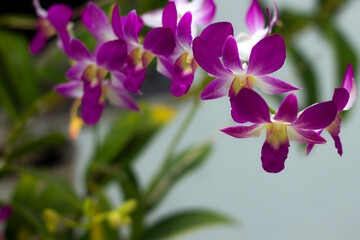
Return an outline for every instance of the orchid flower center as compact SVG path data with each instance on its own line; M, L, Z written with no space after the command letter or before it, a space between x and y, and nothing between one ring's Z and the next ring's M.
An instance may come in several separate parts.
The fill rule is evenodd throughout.
M278 149L281 144L287 142L288 137L287 136L287 124L286 124L282 122L272 122L274 123L270 123L266 124L266 135L267 141L271 143L272 146L276 149Z
M254 78L251 76L244 74L237 74L232 83L232 88L235 92L236 94L240 91L242 87L246 87L250 89L253 89L254 83Z
M52 25L47 19L43 18L39 20L37 24L38 28L40 28L42 33L47 37L50 37L55 35L56 33L56 31Z
M86 69L84 73L84 80L89 81L93 87L94 86L95 86L102 83L102 80L105 79L106 76L108 72L107 70L101 67L94 65L96 64L90 64Z

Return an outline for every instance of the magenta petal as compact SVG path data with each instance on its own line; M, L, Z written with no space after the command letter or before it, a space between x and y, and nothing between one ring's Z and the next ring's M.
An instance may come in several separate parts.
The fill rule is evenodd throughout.
M55 86L54 90L61 95L70 98L78 98L82 97L83 93L83 82L78 80L79 81L73 81Z
M194 57L197 62L204 70L213 75L219 77L223 77L231 74L225 69L220 61L218 56L214 50L201 38L199 37L198 37L194 39L193 44L193 51Z
M165 7L162 14L162 26L165 27L169 28L173 31L174 35L176 32L177 20L178 14L177 16L177 11L176 6L174 2L169 2Z
M123 29L123 25L122 18L121 18L119 9L118 4L115 4L113 9L111 19L112 27L114 32L118 38L123 40L124 38Z
M5 205L6 206L2 206L0 210L0 223L4 221L8 218L9 218L12 213L13 210L11 206Z
M126 90L132 93L139 93L139 91L141 87L145 77L146 71L146 69L144 68L137 69L136 66L132 66L130 65L125 67L120 71L127 76L125 78L123 83Z
M65 5L61 4L54 4L54 5L50 7L48 11L47 18L56 30L58 31L63 28L68 24L71 19L73 12L71 8Z
M96 124L98 121L102 113L104 108L104 104L99 102L102 92L102 87L100 84L94 85L96 86L91 86L91 83L87 81L84 81L84 94L81 100L82 104L82 109L81 114L82 118L86 124Z
M229 36L225 42L222 53L223 61L223 63L225 67L233 72L238 73L242 72L243 70L241 61L239 57L237 45L236 41L233 36Z
M120 70L120 69L123 65L127 56L127 48L126 43L122 40L113 40L115 41L110 41L103 44L102 44L97 53L97 65L101 66L110 71L116 70Z
M201 25L206 25L210 23L214 18L216 11L216 6L213 0L204 0L202 7L197 11L196 16L194 20L195 23Z
M348 67L344 76L344 78L341 87L344 88L349 92L350 96L349 101L347 104L344 108L344 110L347 110L351 108L354 102L357 97L357 93L356 82L355 84L353 69L351 64L348 64Z
M263 98L259 94L252 90L247 88L242 88L236 96L234 97L232 106L237 115L242 123L246 122L259 123L267 123L271 122L270 117L269 108L267 104Z
M331 124L335 118L337 113L337 108L336 104L332 101L327 101L329 102L324 102L313 105L304 110L297 120L294 122L293 126L298 128L316 130L325 128Z
M71 50L70 43L71 39L69 34L66 28L66 26L58 31L58 34L60 38L61 42L61 46L60 46L64 53L68 55L69 56L71 56Z
M98 6L91 2L90 1L88 5L83 11L81 17L84 24L88 29L94 36L96 38L99 40L104 41L109 40L108 37L109 35L113 35L113 32L109 24L108 19L106 15Z
M186 12L180 20L178 24L176 35L177 35L177 39L180 45L185 49L191 50L192 39L191 30L192 16L191 12Z
M277 173L283 170L284 168L284 164L288 154L289 149L289 145L288 141L285 142L276 147L272 146L272 144L267 141L265 141L262 147L261 155L262 165L263 169L267 172L272 173Z
M246 17L246 24L251 34L253 34L259 30L261 30L265 28L265 20L264 15L262 11L261 7L257 0L253 0L247 12Z
M222 53L223 45L228 37L229 35L233 36L234 34L233 27L231 23L227 22L219 22L208 25L201 33L200 36L207 44L216 54L219 58L220 57Z
M30 52L34 55L38 53L42 50L45 45L47 40L48 40L48 37L43 34L41 30L38 30L35 36L31 42L30 47Z
M274 34L266 37L261 40L252 48L249 60L249 66L248 64L247 74L257 76L265 75L276 71L282 67L284 63L286 56L285 44L284 40L282 36L278 34Z
M174 66L174 73L171 84L170 91L173 95L179 97L187 93L189 90L193 81L194 77L194 70L196 70L197 69L192 69L191 66L183 66L184 57L186 57L186 55L181 56L183 57L178 58Z
M283 81L271 76L265 75L263 76L258 76L256 77L254 85L259 88L262 92L270 94L278 94L282 93L296 90L300 90L300 88L297 88Z
M225 96L228 94L231 84L233 80L233 77L225 76L226 77L222 77L212 80L212 81L204 90L201 94L200 97L200 99L204 100L208 100L217 98Z
M280 121L285 122L292 123L296 120L298 112L298 104L297 99L295 94L289 94L282 102L279 108L274 117L274 119Z
M332 99L337 106L338 110L338 112L340 112L344 109L348 102L350 96L348 91L344 88L338 88L334 90L333 99Z
M162 74L166 77L170 79L172 79L172 77L174 73L174 65L172 60L171 62L171 59L165 57L159 56L157 59L157 71Z
M144 48L150 52L156 55L169 55L173 53L175 46L175 38L174 34L170 28L156 28L150 30L145 37L144 42Z
M246 126L238 126L226 128L221 130L223 132L227 134L236 138L243 138L256 137L260 136L261 132L265 127L265 125L261 124L252 124L254 125Z
M134 42L138 42L138 17L135 10L132 10L127 16L125 19L124 24L124 34L127 39Z
M92 61L93 59L91 54L84 44L79 40L77 39L72 39L70 43L70 45L71 57L78 61L85 61L87 60Z

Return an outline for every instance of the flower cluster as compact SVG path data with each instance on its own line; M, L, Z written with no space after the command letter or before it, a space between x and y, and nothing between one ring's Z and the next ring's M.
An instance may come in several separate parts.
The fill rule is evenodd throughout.
M158 9L140 16L134 10L125 16L120 16L118 4L113 7L110 19L98 6L90 2L82 12L81 19L84 25L97 40L95 50L91 53L81 41L72 36L69 29L72 12L70 8L59 4L52 6L47 12L40 7L38 0L33 1L39 17L38 31L31 45L31 52L35 54L44 46L46 40L57 32L60 39L60 47L75 63L65 75L71 81L56 86L55 90L63 96L77 99L72 110L70 127L72 136L76 136L83 122L87 124L96 124L102 114L106 99L113 105L130 110L141 111L130 94L141 94L140 90L145 77L147 66L156 58L158 71L171 80L170 92L177 97L187 94L193 82L196 70L200 67L215 79L204 89L200 96L202 100L219 98L227 95L230 99L232 119L241 126L230 127L222 130L226 134L239 138L259 136L262 130L266 128L266 139L262 148L261 159L265 171L274 173L283 170L289 147L289 141L293 141L308 144L307 155L316 144L323 144L327 141L320 136L324 129L328 131L334 140L338 153L343 154L339 137L341 118L339 113L350 108L356 99L357 93L351 64L349 65L341 87L336 89L332 100L313 105L298 113L298 100L293 92L282 101L277 111L270 112L268 104L256 91L260 91L267 94L280 94L300 89L270 75L282 67L286 58L286 47L283 37L278 34L271 34L272 29L278 19L278 11L275 3L273 15L268 8L265 16L257 0L253 0L247 12L245 22L249 32L235 35L232 24L227 22L211 23L215 15L216 7L213 0L170 0L164 9ZM139 36L144 24L152 28L144 37ZM81 105L81 117L77 117L77 112ZM199 32L199 26L206 26L203 31Z

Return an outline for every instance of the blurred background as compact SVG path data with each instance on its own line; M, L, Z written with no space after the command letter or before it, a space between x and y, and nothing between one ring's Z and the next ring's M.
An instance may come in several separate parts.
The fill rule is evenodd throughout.
M170 212L201 208L211 209L223 213L233 219L234 223L228 226L217 226L179 236L178 239L242 239L253 240L262 239L291 240L310 239L358 239L360 235L360 186L360 150L357 138L360 134L359 124L360 116L358 100L349 112L345 114L340 136L343 144L343 157L338 155L330 136L323 134L328 143L314 148L309 156L305 156L305 147L292 142L284 171L277 174L266 173L261 167L260 152L265 136L264 132L259 138L240 140L219 133L218 129L234 125L230 115L230 107L227 97L222 99L203 101L190 126L177 148L184 149L209 139L214 140L211 153L196 171L188 175L168 193L159 206L151 212L145 222L151 224ZM74 187L74 196L87 194L91 169L89 162L96 158L94 144L99 136L105 142L109 139L107 133L112 122L120 115L138 124L142 121L113 108L108 107L97 129L84 127L77 140L69 141L67 135L68 116L72 101L61 97L50 91L54 85L65 81L64 74L69 66L66 58L56 47L55 41L51 42L39 56L31 56L28 50L28 44L34 34L35 14L30 1L14 1L14 6L1 8L0 17L0 132L1 153L11 159L19 166L43 170L60 176ZM331 100L333 89L340 86L347 63L352 63L357 81L359 65L360 28L356 26L359 21L360 1L346 0L276 0L280 13L280 19L274 32L283 34L287 45L287 59L284 67L273 76L305 89L297 94L302 109L316 102ZM142 90L145 94L138 99L145 104L157 106L166 102L179 111L173 121L156 125L156 132L145 128L148 139L129 159L135 159L132 167L138 178L140 187L148 185L160 165L165 154L164 150L192 107L192 102L186 97L177 99L169 94L170 81L153 71L149 70ZM216 0L217 8L216 21L227 21L232 23L236 34L247 30L244 20L250 1ZM14 201L25 206L33 204L30 200L24 200L27 196L25 183L21 186L16 170L0 171L0 202ZM166 1L143 1L119 0L123 15L135 7L140 13L165 5ZM127 198L126 193L120 191L116 184L110 183L103 187L111 205L117 206ZM75 19L79 19L79 14L86 1L61 1L76 8ZM260 3L273 11L273 2L265 0ZM78 30L82 39L89 39L81 25ZM271 105L276 109L282 97L272 99ZM96 3L106 7L114 1L100 1ZM134 139L144 138L137 134L126 146L132 146ZM54 2L40 1L45 9ZM98 172L94 181L105 181ZM198 71L198 79L202 78L203 73ZM94 43L88 40L89 45Z

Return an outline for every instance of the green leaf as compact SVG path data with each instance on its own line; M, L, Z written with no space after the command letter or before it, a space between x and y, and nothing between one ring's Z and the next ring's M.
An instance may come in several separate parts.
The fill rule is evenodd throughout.
M151 187L147 193L146 199L148 209L151 209L161 202L161 201L175 184L183 178L190 173L194 171L204 163L207 159L212 150L211 143L205 143L190 148L182 152L174 158L171 165L169 169L163 172L161 179L157 183L157 184Z
M216 225L225 225L234 224L233 220L226 216L222 214L215 212L207 210L189 210L176 213L163 219L156 223L147 230L142 240L152 240L171 239L178 236L204 227L208 227Z
M4 85L5 81L1 73L0 76L0 103L4 108L11 119L14 120L18 117L19 113L16 105L12 95L10 94L8 88Z
M347 63L351 63L354 68L358 67L357 66L357 62L356 49L352 45L347 39L346 37L335 25L328 21L324 22L319 22L319 25L322 31L326 38L332 46L335 55L337 70L337 82L335 87L340 87L347 67ZM356 72L356 69L353 70Z
M52 146L58 145L66 142L67 140L64 136L63 134L57 133L51 133L41 137L24 143L12 151L6 158L10 160L15 159L22 156L26 154L32 153L46 148Z
M290 44L287 45L287 50L290 55L292 60L294 64L292 65L294 66L298 76L302 82L303 82L304 86L303 90L306 91L307 95L307 100L305 104L306 106L310 106L312 104L316 102L318 102L318 97L319 87L315 77L314 71L311 66L311 62L308 60L306 58L294 45Z
M348 0L318 0L319 9L318 10L318 14L317 14L320 18L329 20L329 18L333 18L337 12L341 9L341 7L349 2Z
M5 31L0 31L0 69L3 76L1 80L6 87L9 93L13 94L19 106L24 107L28 106L37 99L39 92L38 86L35 75L35 70L33 58L30 53L28 43L23 36L13 33Z

